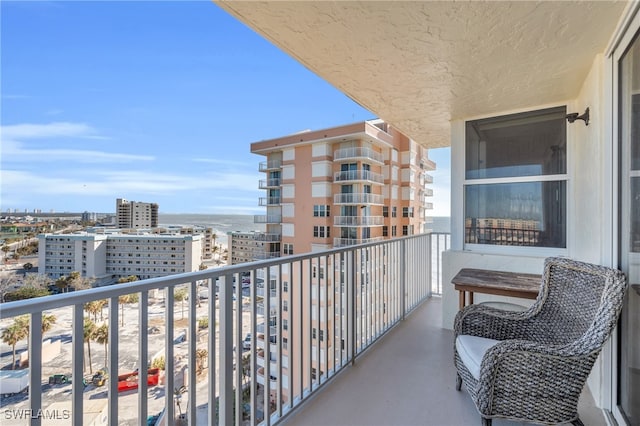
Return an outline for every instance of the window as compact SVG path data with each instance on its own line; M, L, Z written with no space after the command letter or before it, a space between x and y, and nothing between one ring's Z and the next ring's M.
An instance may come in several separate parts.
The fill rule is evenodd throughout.
M395 207L392 207L392 217L395 217L393 218L397 217L397 207L393 206Z
M330 206L328 205L314 205L314 209L313 214L314 217L329 217L330 215Z
M383 206L383 217L388 217L389 215L389 207L387 206Z
M284 243L283 246L283 253L286 255L292 255L294 254L293 245L294 244Z
M407 225L403 225L402 228L402 234L403 236L407 236L408 234L408 227Z
M388 237L388 226L383 226L382 231L382 236L384 237Z
M402 217L406 218L409 217L409 208L407 207L403 207L402 210Z
M283 292L288 292L288 281L283 281Z
M465 244L475 244L566 248L567 147L566 142L566 107L561 107L466 122L464 203L465 213Z
M330 227L328 226L314 226L313 229L313 236L316 238L330 238Z
M317 335L316 328L312 328L312 339L316 339L317 336L315 335Z
M288 348L288 338L283 337L282 340L282 348L283 350L287 350Z
M283 312L287 312L288 310L288 302L289 301L285 300L281 303L283 303L282 308Z
M282 319L282 327L284 331L288 330L288 319Z
M396 226L394 224L391 229L392 233L391 232L392 237L395 237L397 234Z
M324 341L324 330L319 330L319 339L320 341Z

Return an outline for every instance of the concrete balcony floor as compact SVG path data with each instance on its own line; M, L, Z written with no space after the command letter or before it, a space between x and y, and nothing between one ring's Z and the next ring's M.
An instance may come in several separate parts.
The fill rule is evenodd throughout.
M344 371L286 421L286 426L309 425L425 425L444 426L481 425L481 419L469 395L464 389L458 393L455 389L455 369L453 363L453 331L441 328L441 301L436 298L423 303L406 320L391 331L357 360L354 366ZM595 407L591 393L585 388L580 400L579 409L580 418L585 425L605 425L606 421L601 411ZM499 426L517 425L525 423L494 419L492 425Z

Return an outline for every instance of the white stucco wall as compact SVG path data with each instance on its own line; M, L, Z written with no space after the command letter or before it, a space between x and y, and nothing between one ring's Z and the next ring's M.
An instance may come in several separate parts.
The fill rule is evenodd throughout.
M542 273L545 256L561 254L579 260L611 266L613 247L613 214L615 210L610 193L613 189L611 121L611 104L608 98L611 77L606 67L610 63L600 54L595 60L577 98L566 102L568 113L577 112L581 114L590 107L590 121L587 127L582 120L567 125L568 156L567 161L569 179L567 193L567 249L565 253L539 252L532 250L530 256L526 250L507 254L476 251L465 251L463 246L464 228L463 188L464 178L464 120L453 121L451 129L451 231L452 235L451 250L443 255L443 327L452 328L455 315L458 310L458 295L449 282L461 268L475 268L528 273ZM587 382L598 407L607 406L607 398L610 392L606 385L611 357L610 348L605 347ZM475 294L476 303L488 300L501 300L528 306L534 301L489 295ZM533 106L527 110L544 108L550 105ZM493 115L501 115L520 111L504 111Z

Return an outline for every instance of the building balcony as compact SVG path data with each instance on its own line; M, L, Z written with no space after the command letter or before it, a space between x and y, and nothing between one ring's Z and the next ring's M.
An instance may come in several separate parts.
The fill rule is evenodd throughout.
M376 237L372 238L366 238L362 239L354 238L334 238L334 244L333 242L334 247L342 247L356 245L363 244L380 241L384 239L383 237Z
M281 179L279 178L275 178L273 179L259 180L259 189L264 189L277 188L281 186Z
M281 223L282 217L281 215L254 215L254 223L273 224L277 224Z
M281 241L282 237L283 236L279 233L258 233L254 234L254 241L269 242L277 242Z
M279 197L260 197L259 200L259 206L268 206L279 205L281 202L281 197L277 196Z
M342 193L334 195L334 204L345 204L350 205L357 204L384 205L384 198L381 194L361 193Z
M380 164L384 164L384 158L382 154L373 150L373 149L366 147L354 147L350 148L344 148L336 150L333 157L335 162L347 161L356 160L362 160L374 162Z
M259 165L259 172L265 172L275 170L280 170L282 167L282 162L278 160L279 161L274 161L260 162Z
M376 173L366 170L352 170L348 171L335 172L334 176L334 183L355 182L364 182L377 184L382 185L384 184L384 177L381 173Z
M424 173L423 176L423 178L421 178L421 183L424 184L432 184L433 182L433 176L430 175L426 173Z
M384 226L384 216L334 216L334 226L350 227L369 226Z
M91 393L96 391L112 424L141 424L151 415L161 412L166 424L176 424L180 412L187 417L189 424L244 424L248 417L253 425L267 420L260 413L268 412L273 425L287 419L301 425L313 420L323 424L472 424L480 422L467 393L454 391L455 373L452 361L452 332L440 328L440 299L430 299L439 290L434 279L441 253L434 253L441 236L425 234L277 259L223 267L3 304L3 327L18 315L30 315L28 390L13 401L4 400L4 408L42 412L55 403L72 400L69 423L80 424L95 401ZM105 364L113 379L159 356L165 357L164 381L155 386L146 368L139 369L138 392L118 393L118 380L110 380L101 388L83 386L83 358L97 370ZM100 299L109 300L104 320L109 331L107 345L92 345L90 361L84 340L85 304ZM278 297L261 299L264 312L276 313L277 326L259 327L257 284L246 289L234 285L247 276L268 277ZM342 268L356 273L346 275L339 288L318 285L310 266L325 265L325 272ZM43 337L57 338L56 334L72 337L62 340L62 354L44 362ZM71 374L68 393L46 384L52 371ZM234 400L242 397L243 389L251 394L244 417L234 415ZM43 336L41 324L43 312L59 317L56 327ZM314 291L329 293L335 302L323 304L313 303ZM256 337L250 350L239 351L246 333ZM201 349L206 349L204 364L217 366L198 374ZM133 304L119 304L120 296L136 293L139 300ZM174 401L174 390L186 383L179 408ZM265 359L268 347L270 361L257 366L257 353L261 348ZM176 289L186 287L189 298L178 301ZM3 347L2 362L11 361L11 350ZM204 285L215 298L198 298ZM587 424L602 424L601 418L589 423L590 416L580 412ZM387 265L373 273L359 273L381 264ZM318 339L310 339L311 327L318 327ZM203 316L211 319L202 329L197 322ZM20 354L27 346L25 339L15 347ZM288 316L295 312L303 316L294 320ZM246 364L242 357L256 353ZM275 408L269 412L269 400L275 401ZM241 379L246 386L234 386ZM42 423L36 419L30 423L36 426Z
M272 259L277 258L281 256L281 254L278 250L278 252L263 251L254 251L253 254L253 258L257 260Z

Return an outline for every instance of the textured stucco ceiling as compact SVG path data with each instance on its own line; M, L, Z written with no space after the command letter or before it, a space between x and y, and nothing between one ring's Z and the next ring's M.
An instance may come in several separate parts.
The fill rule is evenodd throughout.
M494 113L575 99L597 53L603 52L625 7L625 2L594 1L504 2L373 2L246 2L232 1L217 4L302 63L308 68L381 118L397 127L419 143L429 147L449 146L450 140L450 120Z

